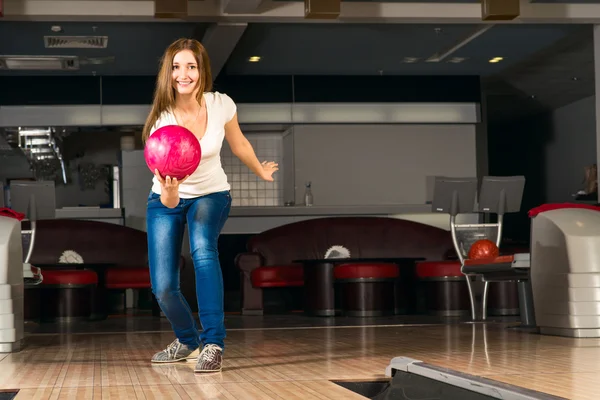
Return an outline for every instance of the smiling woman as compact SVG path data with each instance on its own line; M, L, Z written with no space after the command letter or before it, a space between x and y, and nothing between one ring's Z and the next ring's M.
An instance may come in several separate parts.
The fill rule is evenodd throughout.
M150 136L152 128L160 118L162 113L174 107L177 98L178 103L175 108L183 114L194 114L202 109L203 97L204 93L212 91L212 78L208 54L200 42L190 39L179 39L170 45L165 52L161 61L161 67L157 79L153 106L145 125L143 135L144 141ZM183 96L176 96L177 92Z
M162 310L172 325L176 338L166 349L153 355L152 363L171 363L198 357L195 372L220 372L226 333L224 323L223 279L217 251L217 239L228 217L231 205L230 186L221 163L220 154L223 140L227 139L233 153L258 176L267 181L273 181L272 174L279 169L275 162L260 162L250 144L239 128L235 103L228 95L212 91L212 79L208 55L201 43L192 39L179 39L170 45L165 52L157 78L153 104L143 131L144 142L160 128L169 125L180 125L192 132L201 143L202 159L197 169L182 180L160 175L156 170L147 204L147 225L150 277L153 292ZM194 265L197 297L200 321L203 329L201 333L188 305L179 288L179 257L186 223L189 231L191 252Z

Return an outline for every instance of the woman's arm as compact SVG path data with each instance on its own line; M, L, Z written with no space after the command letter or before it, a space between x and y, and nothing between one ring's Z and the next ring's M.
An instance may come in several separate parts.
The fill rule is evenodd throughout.
M237 112L232 119L225 125L225 136L234 155L240 159L249 169L259 177L268 181L273 181L272 174L278 170L278 164L274 162L266 162L260 163L256 155L252 146L242 132L238 122Z

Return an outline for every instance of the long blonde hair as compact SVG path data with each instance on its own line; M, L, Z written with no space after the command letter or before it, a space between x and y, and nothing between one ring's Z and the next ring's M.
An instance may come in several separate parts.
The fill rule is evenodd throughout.
M200 42L194 39L181 38L172 43L165 51L161 59L159 72L157 76L153 102L151 110L146 120L142 135L142 139L144 142L149 138L151 130L163 112L175 106L175 90L172 85L172 76L173 60L176 54L184 50L190 50L194 55L198 64L200 78L198 83L199 87L197 94L197 99L200 104L204 92L212 91L212 76L210 66L210 61L206 50Z

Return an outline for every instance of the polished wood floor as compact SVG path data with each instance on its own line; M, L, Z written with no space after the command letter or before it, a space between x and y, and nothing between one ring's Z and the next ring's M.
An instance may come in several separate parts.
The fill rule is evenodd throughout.
M210 374L194 374L194 362L171 365L153 365L149 363L150 356L174 339L166 329L159 332L45 333L28 334L25 347L20 353L0 354L0 389L21 389L16 399L300 399L365 399L330 380L353 380L364 381L386 379L383 373L391 358L398 356L410 357L452 369L571 399L598 399L600 391L600 339L578 339L544 336L507 329L503 324L449 324L445 325L320 326L282 329L276 328L229 329L223 372Z

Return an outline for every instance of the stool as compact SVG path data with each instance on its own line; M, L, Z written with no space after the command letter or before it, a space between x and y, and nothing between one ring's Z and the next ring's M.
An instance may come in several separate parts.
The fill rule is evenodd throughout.
M154 316L160 316L160 309L151 292L150 272L148 267L131 267L119 266L107 268L105 272L106 304L108 314L126 312L127 307L126 290L130 289L138 292L136 297L139 299L139 293L141 290L148 289L150 293L151 306ZM134 291L134 296L137 294Z
M425 296L426 306L429 313L446 317L469 316L470 302L466 278L461 272L461 264L457 261L445 261L430 261L418 262L416 268L416 274L417 278L424 290Z
M500 281L498 282L489 282L489 290L487 304L487 315L496 316L516 316L520 314L519 307L518 282L514 281Z
M43 281L40 285L27 289L26 302L28 302L27 307L33 307L39 309L39 318L41 322L49 322L60 321L67 322L89 318L91 311L91 301L94 289L99 281L97 275L94 271L86 270L60 270L46 269L42 271ZM35 311L31 310L31 316L37 316Z
M311 305L305 305L305 295L306 291L304 285L304 266L300 264L282 265L267 265L256 268L250 272L251 291L255 292L255 299L260 307L259 315L266 313L281 313L291 309L301 309L303 308L312 309ZM325 293L313 293L314 296L325 295Z
M399 265L388 263L349 263L337 265L334 269L334 278L342 292L340 298L343 313L348 316L365 317L388 315L393 315L395 306L395 283L399 276Z

